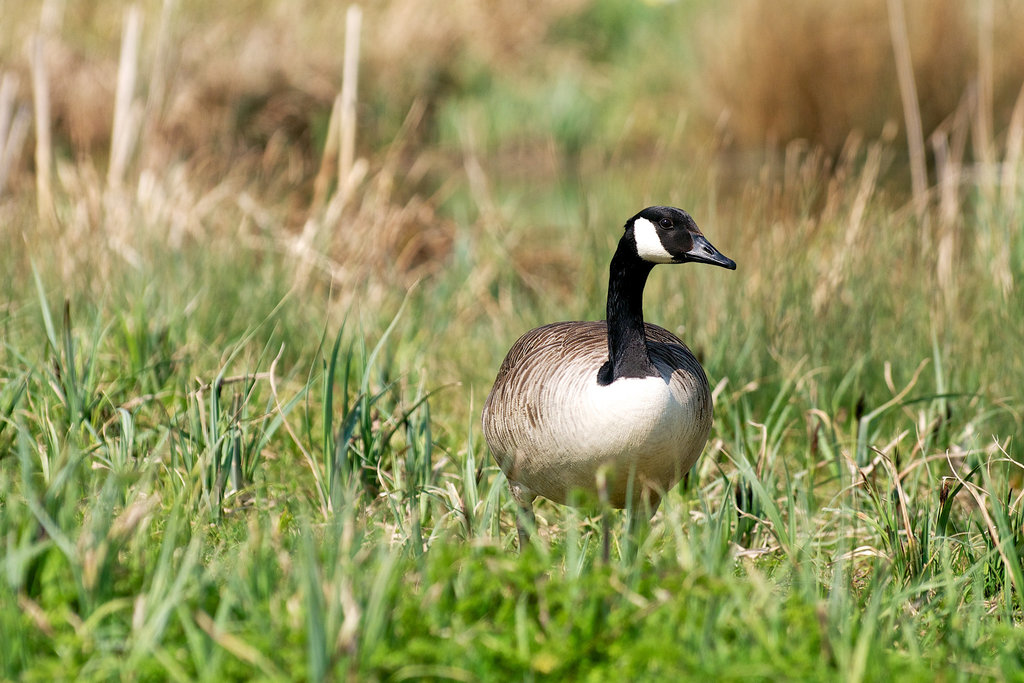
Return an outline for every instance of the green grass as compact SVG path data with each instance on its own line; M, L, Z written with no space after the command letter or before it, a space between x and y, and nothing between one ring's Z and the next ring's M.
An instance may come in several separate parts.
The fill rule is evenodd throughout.
M652 319L681 319L719 390L711 446L686 485L670 496L635 561L621 555L601 566L595 520L555 505L540 506L541 540L520 557L514 551L512 505L476 427L479 404L511 334L487 335L488 317L478 315L459 330L440 331L438 302L458 289L458 267L371 314L286 295L276 284L290 266L273 252L224 265L206 251L154 269L156 282L140 274L108 296L90 299L51 283L45 271L13 301L4 321L0 525L4 538L0 652L5 677L248 678L553 676L579 678L673 676L846 678L1006 676L1018 668L1022 541L1016 449L1020 403L1008 391L1021 369L1006 346L988 350L1005 364L1000 372L972 358L974 339L1019 334L1019 313L1006 301L1003 319L936 330L932 315L910 316L900 344L887 337L899 328L881 295L905 255L892 238L887 251L850 286L854 292L879 292L837 315L810 311L803 301L816 276L813 266L789 269L789 282L760 307L743 300L746 272L769 269L733 243L741 267L735 275L665 269L653 277L648 309ZM201 282L245 310L205 297L183 316L181 281ZM595 313L600 267L593 265L595 283L568 308ZM706 288L718 277L701 316L679 283ZM594 243L579 263L600 263L608 246ZM548 315L540 301L509 327Z
M20 180L0 202L0 236L19 247L0 252L6 294L0 310L0 678L31 680L407 680L658 680L699 679L1013 680L1024 670L1024 474L1021 454L1024 372L1024 244L1019 231L1024 199L1020 186L993 194L965 173L955 222L944 224L935 205L918 218L891 177L904 173L898 144L857 145L833 165L795 143L753 174L743 174L684 115L620 93L643 91L669 68L696 69L685 44L643 58L659 28L685 31L697 8L652 5L635 14L601 1L552 24L549 39L507 73L463 54L471 79L439 94L417 138L368 143L369 176L335 224L315 213L311 252L298 242L312 178L291 189L286 160L254 162L222 176L188 160L144 182L130 172L131 193L108 189L89 159L60 158L53 222L37 219L31 183ZM680 332L700 357L715 390L715 425L703 458L667 498L635 555L627 550L625 517L614 517L612 559L602 564L599 519L591 512L540 502L534 544L517 554L513 502L479 432L479 411L504 353L519 334L544 321L601 318L609 257L627 216L652 202L684 205L738 270L667 266L653 271L645 299L648 319ZM431 237L421 269L399 266L412 235ZM625 23L622 36L581 46L586 33ZM563 48L576 56L558 79L548 69ZM939 266L943 238L954 243L951 278ZM385 106L377 130L401 127Z

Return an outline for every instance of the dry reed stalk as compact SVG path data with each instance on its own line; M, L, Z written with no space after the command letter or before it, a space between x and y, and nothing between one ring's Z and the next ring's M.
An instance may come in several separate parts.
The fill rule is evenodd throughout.
M8 139L8 135L13 118L13 114L15 106L15 100L18 84L18 80L16 76L12 74L4 73L2 79L0 79L0 154L2 154Z
M939 221L941 225L952 223L955 219L959 206L957 187L960 181L962 169L956 156L950 149L951 145L948 136L943 132L937 131L929 138L935 160L937 183Z
M167 65L169 61L171 24L177 5L177 0L163 0L157 32L156 46L153 65L150 75L142 127L139 142L141 153L147 157L144 161L147 165L156 161L150 158L153 147L147 143L152 137L162 114L167 86Z
M921 116L904 11L903 0L888 0L890 35L896 63L898 81L907 132L912 187L915 210L919 219L923 222L927 201L927 175Z
M869 146L867 156L862 170L857 192L850 211L846 233L845 249L842 255L844 263L850 255L856 253L860 236L864 222L864 217L876 187L881 167L882 151L882 146L876 143ZM837 267L837 271L842 269Z
M972 92L968 92L955 112L937 127L929 139L935 158L936 173L939 198L939 218L943 225L953 224L962 207L961 194L960 189L964 181L964 162L971 112L976 106Z
M960 207L958 186L960 181L962 167L961 162L956 153L951 151L948 136L944 133L938 131L930 137L935 157L939 196L939 233L936 260L936 278L939 289L948 307L952 302L953 272L953 257L955 242L955 226Z
M1024 149L1024 86L1022 86L1015 103L1008 128L1005 154L1002 166L1001 183L1001 194L1004 207L1012 213L1018 205L1018 174Z
M960 221L963 205L961 188L964 184L964 165L971 114L976 108L973 95L969 92L952 116L942 123L929 138L935 159L938 199L938 230L936 260L936 280L948 311L952 311L956 290L956 280L953 272Z
M993 245L990 271L994 282L1004 297L1009 297L1014 288L1014 277L1011 265L1012 244L1015 237L1019 239L1016 233L1020 221L1021 193L1018 178L1024 141L1024 88L1022 88L1015 103L1008 130L999 191L1003 208L1005 212L1003 220L993 222L988 233L990 243L995 236L994 232L998 230L998 245Z
M52 172L52 151L49 86L45 57L46 50L44 35L40 32L32 40L32 56L31 63L36 142L35 149L37 213L40 222L51 222L54 217L54 208L51 178Z
M4 193L10 172L18 163L24 143L29 131L31 114L25 105L19 106L17 102L18 80L15 75L5 73L0 84L0 197Z
M137 126L141 113L134 101L135 83L137 78L139 46L141 30L141 13L137 5L131 4L125 12L125 22L123 30L115 96L115 102L107 180L109 187L115 188L121 185L136 138Z
M323 152L318 172L314 182L314 189L310 212L302 233L294 246L300 253L308 253L321 224L335 224L346 204L350 191L367 172L367 164L355 162L356 107L357 99L359 48L362 18L361 7L351 4L346 13L345 46L341 89L333 103ZM336 172L336 184L335 193L323 217L321 213L328 198L332 175ZM309 273L300 271L300 281Z
M350 187L355 152L356 112L358 76L359 47L362 18L362 11L359 5L353 4L346 11L346 25L342 88L340 93L341 103L339 120L340 134L338 189L343 198L347 197Z
M994 10L992 0L981 0L978 4L978 48L977 97L973 144L979 167L979 186L986 199L991 199L995 187L994 168L994 154L992 138L993 122L993 48Z
M338 141L340 125L341 95L335 97L330 116L324 148L318 172L314 182L314 192L310 212L310 218L320 212L327 198L332 175L336 173L339 147Z

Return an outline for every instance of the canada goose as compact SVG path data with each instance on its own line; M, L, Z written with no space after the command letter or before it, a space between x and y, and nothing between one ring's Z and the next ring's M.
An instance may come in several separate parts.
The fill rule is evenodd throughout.
M712 398L704 371L687 346L668 330L643 322L642 297L647 278L655 264L701 262L735 270L736 264L709 243L688 213L675 207L648 207L628 220L610 264L606 322L557 322L537 328L519 338L505 357L482 411L484 437L509 483L511 492L520 509L516 522L521 550L528 539L527 519L533 525L533 500L539 495L561 504L569 503L573 491L597 496L606 505L654 514L662 496L692 467L705 445L712 423ZM605 556L608 551L605 525Z

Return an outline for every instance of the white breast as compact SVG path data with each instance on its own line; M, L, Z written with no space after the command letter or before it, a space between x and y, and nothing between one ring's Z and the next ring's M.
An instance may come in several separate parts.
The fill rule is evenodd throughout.
M675 443L675 427L686 423L688 416L681 399L672 393L670 383L661 377L622 378L605 387L593 381L586 384L580 409L566 417L576 422L579 457L584 458L593 453L611 454L630 451L640 447L661 449Z

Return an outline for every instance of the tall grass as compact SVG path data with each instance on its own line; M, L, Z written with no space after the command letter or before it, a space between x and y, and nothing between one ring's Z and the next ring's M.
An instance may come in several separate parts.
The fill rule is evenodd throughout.
M232 19L190 6L127 10L117 87L119 26L75 32L55 14L23 20L38 35L35 154L53 163L28 166L16 132L29 92L4 90L0 229L12 248L0 253L6 295L0 310L0 668L3 678L327 679L746 678L1013 678L1023 665L1020 629L1024 565L1021 453L1024 316L1020 160L1024 104L982 135L978 107L963 105L929 137L933 180L919 212L902 183L904 146L896 137L846 134L838 148L780 138L750 172L712 131L662 83L697 82L701 42L655 39L707 25L712 7L561 2L523 17L507 3L429 22L417 4L398 1L365 7L353 161L339 162L341 67L343 12L323 6L323 22L260 8ZM646 317L680 333L699 355L714 388L716 421L703 459L665 502L634 554L622 519L616 519L611 561L600 561L600 528L591 512L538 503L536 544L516 555L513 503L478 431L479 408L506 348L524 330L548 320L601 317L609 257L625 217L652 202L683 205L739 268L734 274L689 267L657 269L648 284ZM84 94L73 116L61 96L41 111L55 81L86 66L60 55L91 50L109 47L110 92L120 93L97 138L68 132L91 112ZM199 37L232 45L279 45L282 56L233 79L219 52L204 69L174 43ZM386 36L417 35L422 60L398 60ZM966 140L988 138L989 162L973 156Z

